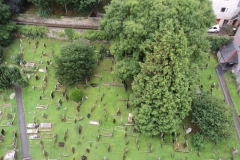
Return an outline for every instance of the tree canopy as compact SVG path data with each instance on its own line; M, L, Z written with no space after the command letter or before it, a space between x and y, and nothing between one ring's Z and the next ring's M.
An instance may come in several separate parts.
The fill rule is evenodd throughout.
M92 46L88 44L84 41L79 41L70 44L61 48L60 56L56 57L55 59L57 67L56 70L56 76L58 80L62 83L69 85L73 85L77 83L78 82L83 81L90 76L93 71L95 63L94 59L93 58L93 53L94 51Z
M202 134L207 138L216 142L221 141L223 141L229 138L233 134L234 130L233 110L219 99L211 95L203 94L200 99L199 97L193 100L192 109L192 119L193 123L197 124Z
M141 71L134 79L132 86L133 93L130 98L131 104L135 107L133 114L135 124L138 130L144 134L149 135L157 135L161 132L170 133L176 130L181 122L186 116L190 110L191 106L192 98L191 86L192 78L189 65L189 49L187 45L187 39L183 30L174 30L172 20L169 20L162 29L162 33L157 33L156 39L152 46L150 46L153 53L149 52L147 54L145 63L141 63Z
M3 56L3 49L0 45L0 65L4 57Z
M50 7L52 2L52 0L29 0L27 1L34 3L38 8L39 6L39 10L38 12L41 17L48 17L51 13Z
M13 14L20 12L23 8L23 1L25 0L4 0L4 3L10 7L10 11L12 15Z
M145 53L149 50L148 45L150 45L154 39L155 33L156 31L160 32L168 20L172 19L172 25L175 31L182 29L187 39L187 46L190 48L188 53L195 62L199 60L201 55L203 55L203 51L207 51L209 47L208 41L206 39L206 29L216 20L212 10L211 2L208 0L166 0L168 1L160 0L112 0L110 5L106 6L106 13L100 23L100 29L106 32L112 40L112 43L110 49L111 53L115 56L117 63L125 62L124 57L131 57L135 61L145 62ZM128 74L126 72L122 74Z
M25 87L29 84L23 79L22 78L22 77L18 68L16 67L9 67L0 65L0 89L8 89L12 88L12 84L13 82L18 83L21 87Z
M0 45L3 46L4 46L8 45L11 41L13 37L12 35L12 31L16 28L15 25L15 23L11 20L10 19L11 14L9 10L9 5L8 7L5 3L4 5L2 0L0 0Z

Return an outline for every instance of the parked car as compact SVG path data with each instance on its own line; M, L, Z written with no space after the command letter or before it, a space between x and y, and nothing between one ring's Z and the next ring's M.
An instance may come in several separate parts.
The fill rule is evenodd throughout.
M220 30L220 28L218 24L216 25L215 25L209 28L208 31L210 33L218 33Z

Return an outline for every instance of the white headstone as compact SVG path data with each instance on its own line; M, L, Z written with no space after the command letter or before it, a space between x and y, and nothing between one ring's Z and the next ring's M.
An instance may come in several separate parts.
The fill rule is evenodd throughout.
M15 97L15 93L13 93L10 95L10 99L13 99Z
M192 130L192 128L188 128L186 131L186 134L189 134Z
M39 72L47 72L46 69L39 69Z

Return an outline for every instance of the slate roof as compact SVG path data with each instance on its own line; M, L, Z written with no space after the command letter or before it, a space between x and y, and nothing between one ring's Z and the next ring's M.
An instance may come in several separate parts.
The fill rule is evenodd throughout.
M238 52L235 46L234 42L231 43L226 46L223 46L220 50L221 56L223 59L225 63L229 63L238 64Z

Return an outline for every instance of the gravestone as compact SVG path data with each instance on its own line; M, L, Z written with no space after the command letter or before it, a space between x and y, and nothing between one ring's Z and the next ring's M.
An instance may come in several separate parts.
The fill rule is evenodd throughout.
M81 160L87 160L87 156L83 155L81 156Z
M65 143L63 142L59 142L58 145L60 147L64 147Z
M4 137L5 133L5 130L3 129L2 128L1 133Z
M7 100L5 96L2 96L3 101L6 102Z
M4 136L2 135L0 135L0 141L3 142L4 140Z
M132 117L133 117L131 112L130 114L129 112L128 119L128 123L132 123L133 122Z
M189 134L192 130L192 128L188 128L186 131L186 134Z
M13 93L10 95L10 99L13 99L15 97L15 93Z
M8 119L12 119L12 115L8 113L6 115Z
M74 155L75 152L75 148L73 147L72 146L71 150Z
M90 149L86 148L86 152L89 153L90 151Z
M47 119L48 117L48 115L44 113L42 115L43 118Z

